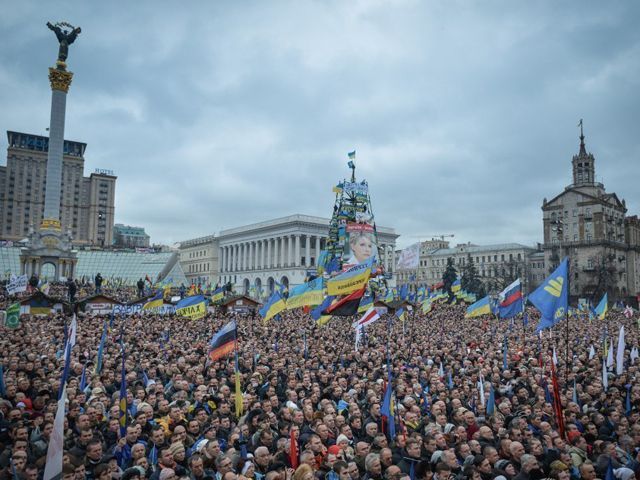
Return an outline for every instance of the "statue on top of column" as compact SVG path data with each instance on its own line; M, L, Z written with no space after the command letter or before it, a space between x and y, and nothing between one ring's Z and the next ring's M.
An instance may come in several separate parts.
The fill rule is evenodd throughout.
M77 35L81 33L81 27L76 27L66 22L61 22L54 24L47 22L48 28L54 32L59 42L58 62L64 64L68 56L68 48L76 39Z

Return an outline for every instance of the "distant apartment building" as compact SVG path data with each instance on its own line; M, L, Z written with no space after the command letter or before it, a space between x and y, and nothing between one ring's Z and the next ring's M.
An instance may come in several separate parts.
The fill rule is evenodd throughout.
M516 243L508 243L487 245L461 244L451 248L447 241L433 240L421 243L419 265L417 269L407 270L396 270L398 284L407 284L417 287L424 285L433 285L442 281L449 257L460 276L470 257L475 267L478 275L483 282L487 290L495 292L513 279L520 278L525 292L532 290L537 285L531 276L532 258L537 258L536 269L539 262L545 262L536 248Z
M30 228L38 228L43 217L47 161L49 138L32 134L7 131L8 146L6 166L0 166L0 240L18 241L28 236ZM71 230L74 243L104 246L110 245L113 237L115 190L116 176L109 170L97 170L88 177L84 176L84 156L87 144L81 142L65 140L64 147L60 205L61 225L64 230Z
M150 239L149 235L145 232L144 228L120 224L115 224L113 228L113 245L117 247L129 248L144 247L149 247Z

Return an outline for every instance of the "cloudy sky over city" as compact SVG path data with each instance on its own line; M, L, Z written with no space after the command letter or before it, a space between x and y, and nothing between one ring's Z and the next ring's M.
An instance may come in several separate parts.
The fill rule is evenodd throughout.
M329 217L334 202L333 185L348 175L347 152L357 150L357 175L369 182L377 224L396 228L401 247L435 234L455 234L454 243L542 242L541 204L571 182L571 157L578 151L579 119L584 118L587 149L595 155L597 180L626 200L629 214L640 214L640 35L638 2L413 1L295 1L143 2L68 2L1 1L0 32L0 128L45 135L49 120L50 91L46 71L55 61L59 45L45 23L65 20L83 29L70 51L68 65L75 74L67 102L66 139L87 142L85 176L98 167L116 173L116 222L145 227L154 243L170 243L294 213ZM2 152L7 147L5 134L0 139Z

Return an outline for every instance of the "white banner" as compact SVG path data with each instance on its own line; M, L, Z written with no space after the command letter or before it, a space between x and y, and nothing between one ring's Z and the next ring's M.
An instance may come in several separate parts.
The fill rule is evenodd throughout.
M352 194L367 195L368 193L368 185L356 182L345 182L343 186L343 191L348 194Z
M18 277L13 276L9 282L6 287L8 294L13 295L11 294L20 293L26 291L28 283L28 279L27 275L16 276Z
M397 267L398 270L416 269L419 267L420 253L420 243L418 242L402 250L399 257Z
M129 305L113 305L113 315L123 315L128 316L136 314L141 314L146 313L163 315L170 314L175 314L176 309L174 305L164 304L163 306L151 309L143 310L143 306L142 302L137 304Z

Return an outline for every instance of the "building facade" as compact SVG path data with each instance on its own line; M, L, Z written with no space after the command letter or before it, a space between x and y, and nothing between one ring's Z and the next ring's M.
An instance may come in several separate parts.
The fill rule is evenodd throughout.
M149 235L145 232L144 228L120 224L115 224L113 228L113 245L117 247L131 248L140 247L149 247L150 239Z
M304 215L296 214L290 216L236 228L221 231L219 237L219 261L221 282L232 282L239 293L248 293L253 286L264 294L272 292L276 281L289 286L301 285L309 274L315 274L316 261L321 250L325 249L328 236L329 219ZM393 228L377 227L379 256L387 272L392 272L394 267L393 254L397 237Z
M37 228L41 223L44 211L49 138L37 135L8 131L7 166L0 166L0 238L4 240L16 241L27 237L31 228ZM113 235L116 176L110 171L99 170L84 178L84 155L86 148L86 143L65 140L63 150L62 177L60 195L60 222L64 231L70 230L74 243L109 246Z
M467 265L470 256L477 271L478 276L483 282L488 291L494 293L505 286L516 278L520 278L526 293L536 286L531 284L530 272L531 258L537 251L535 248L516 243L485 245L461 244L454 247L437 248L433 249L434 243L425 241L421 247L419 266L418 270L403 270L397 272L398 284L406 283L415 288L425 285L430 286L442 281L448 259L452 258L458 274L462 275L463 268Z
M584 136L581 131L579 152L572 159L573 182L551 200L544 199L542 207L545 262L547 273L551 273L566 255L570 260L570 296L598 299L607 291L611 300L636 296L640 290L640 280L638 268L640 241L638 217L626 217L627 210L625 202L614 193L607 193L603 184L595 181L595 157L586 151Z
M202 285L210 285L214 286L220 282L219 261L219 240L217 235L211 235L181 242L179 247L180 263L189 284Z

